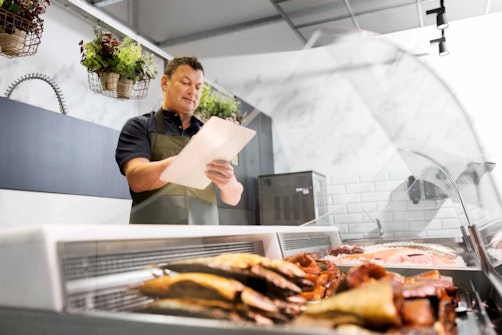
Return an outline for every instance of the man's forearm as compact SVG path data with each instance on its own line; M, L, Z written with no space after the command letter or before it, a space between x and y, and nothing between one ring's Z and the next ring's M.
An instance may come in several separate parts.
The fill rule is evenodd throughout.
M171 160L169 158L164 160L152 162L148 161L139 161L133 162L131 166L126 170L126 175L129 185L134 192L140 192L152 190L159 188L165 185L167 183L159 179L161 174L164 170L169 164Z

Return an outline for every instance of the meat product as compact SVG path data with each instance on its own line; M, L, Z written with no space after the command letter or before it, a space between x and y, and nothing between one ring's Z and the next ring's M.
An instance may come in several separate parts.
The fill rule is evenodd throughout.
M434 313L433 307L430 300L426 298L419 299L410 299L404 301L401 309L401 313L404 325L407 326L409 325L421 327L429 327L433 325L436 320Z
M364 248L364 253L357 253L345 254L337 253L337 256L328 255L323 258L330 260L339 265L351 265L364 263L369 261L383 265L400 265L404 264L408 265L431 266L465 266L465 262L456 255L451 253L448 249L442 249L426 248L422 245L416 246L411 245L409 246L380 246L377 245Z
M210 274L200 273L184 273L171 276L164 276L147 281L141 284L138 289L142 294L154 297L167 298L182 298L212 300L231 302L237 302L239 301L257 309L269 312L278 312L278 309L272 300L260 293L255 291L239 282L234 280Z
M188 272L198 272L209 273L237 280L259 292L281 298L301 293L303 288L312 287L314 284L306 278L306 273L294 264L285 260L273 260L258 255L238 253L236 254L223 254L219 256L173 261L160 267L181 273Z
M298 326L306 325L322 328L337 328L349 324L375 331L404 334L439 334L456 335L456 330L455 318L456 316L455 307L458 303L456 291L451 277L443 276L436 270L425 272L411 277L407 277L388 271L380 265L371 263L361 265L350 268L344 281L340 284L340 288L335 295L307 307L305 311L295 322Z
M335 292L344 276L333 262L326 260L322 260L318 259L317 255L313 253L300 253L286 259L296 265L306 273L306 278L314 284L312 288L303 287L301 295L310 301L316 301L330 296Z
M326 322L329 322L331 327L335 327L341 324L351 323L373 329L380 330L400 326L401 320L395 303L393 285L391 281L378 281L362 287L345 291L331 297L309 305L299 318L295 320L295 324L301 326L303 319L309 318L318 319L322 319Z

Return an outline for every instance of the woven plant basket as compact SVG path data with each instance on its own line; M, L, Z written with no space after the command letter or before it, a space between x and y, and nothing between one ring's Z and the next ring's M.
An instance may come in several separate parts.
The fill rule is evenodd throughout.
M142 80L134 82L131 89L129 95L121 91L122 92L117 93L117 87L110 91L110 87L103 87L102 81L99 77L97 72L88 71L88 81L90 90L94 92L108 97L122 100L129 99L140 99L146 97L149 88L150 78L146 78Z
M29 56L35 54L41 41L41 37L43 30L43 19L37 18L32 21L26 19L12 12L0 8L0 54L9 58L16 57Z

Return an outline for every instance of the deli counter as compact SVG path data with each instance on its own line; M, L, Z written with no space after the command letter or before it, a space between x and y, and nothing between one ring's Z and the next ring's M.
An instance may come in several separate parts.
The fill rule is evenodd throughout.
M352 269L370 263L407 278L436 271L453 282L458 294L454 317L455 330L447 334L496 334L502 331L502 203L494 176L498 164L487 159L473 126L455 95L439 77L417 58L375 36L350 35L338 36L321 32L317 38L333 40L328 46L308 48L293 52L239 56L207 60L207 75L224 87L271 117L273 121L274 169L279 174L313 171L325 176L316 218L295 226L279 226L264 222L255 226L169 226L133 225L43 226L0 231L0 258L2 266L0 277L0 333L5 334L116 334L194 334L313 334L345 334L341 329L317 328L312 324L292 321L274 325L227 320L136 312L152 302L152 298L138 293L138 285L148 280L164 276L169 264L179 261L235 254L259 255L271 260L282 260L306 254L335 263L342 274L349 275ZM211 62L224 62L228 72L221 74L210 74ZM298 194L292 194L289 200L284 196L273 201L293 201ZM408 329L406 333L425 334L425 330ZM227 74L242 73L238 82ZM311 302L306 309L321 304L322 300ZM427 329L428 333L443 334L440 330ZM309 193L309 188L299 188L298 193ZM379 334L368 330L364 334Z

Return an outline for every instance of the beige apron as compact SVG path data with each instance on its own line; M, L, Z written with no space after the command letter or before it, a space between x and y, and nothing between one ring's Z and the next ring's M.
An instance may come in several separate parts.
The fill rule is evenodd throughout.
M179 224L202 225L218 225L218 213L215 188L213 182L205 190L199 190L171 183L167 183L164 187L154 190L134 194L130 218L130 223L135 224ZM188 142L190 138L185 136L165 135L165 127L163 113L162 109L155 113L157 128L157 133L151 133L152 162L164 159L171 156L177 155Z

